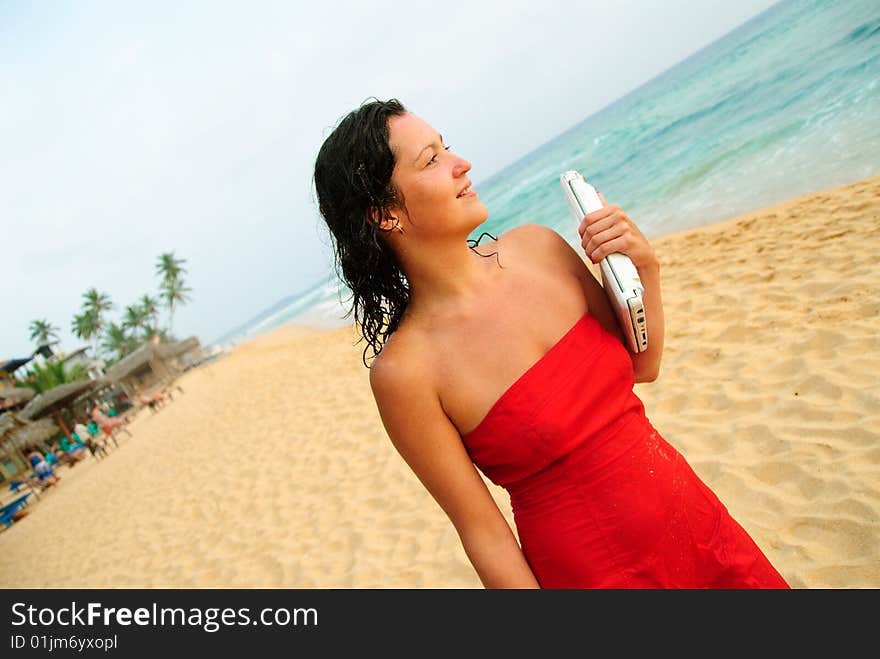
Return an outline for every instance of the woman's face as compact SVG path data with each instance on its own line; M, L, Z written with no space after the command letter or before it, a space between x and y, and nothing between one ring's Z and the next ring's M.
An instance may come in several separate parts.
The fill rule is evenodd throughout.
M389 119L389 145L395 156L395 165L391 181L402 194L405 201L405 209L392 209L393 215L408 214L410 222L405 224L404 230L435 233L439 229L464 227L469 232L488 218L488 210L471 187L471 180L466 176L471 167L470 163L449 150L438 133L427 123L415 115L409 113Z

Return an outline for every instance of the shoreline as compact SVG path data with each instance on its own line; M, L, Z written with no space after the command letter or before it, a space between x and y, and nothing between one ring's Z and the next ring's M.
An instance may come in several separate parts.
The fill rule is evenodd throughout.
M450 522L389 443L373 400L354 323L329 330L290 323L233 346L225 356L184 373L177 381L185 391L155 415L143 409L129 425L132 435L100 462L91 458L62 472L63 480L30 506L31 513L0 534L0 582L4 587L111 588L482 588ZM661 260L666 331L663 363L658 381L635 385L651 422L685 457L794 588L880 588L880 451L880 357L876 321L880 315L879 268L873 257L880 245L880 176L809 194L715 224L652 239ZM487 481L488 488L511 525L513 520L506 492Z

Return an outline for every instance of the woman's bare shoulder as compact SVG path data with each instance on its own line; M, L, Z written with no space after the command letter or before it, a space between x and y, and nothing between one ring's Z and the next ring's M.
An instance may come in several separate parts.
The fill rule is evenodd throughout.
M502 233L498 237L475 246L480 253L487 255L496 250L500 253L502 261L506 255L519 259L529 259L557 255L559 250L567 245L564 238L557 231L550 227L539 223L525 223L516 226Z
M519 241L525 238L544 237L548 237L552 235L559 235L554 229L546 225L534 222L520 224L505 232L504 236L515 236Z
M514 251L523 258L536 265L545 264L543 265L557 264L561 255L576 254L564 237L551 227L538 223L525 223L511 229L501 236L499 240L504 240L505 247L510 251Z
M427 357L427 339L425 331L417 323L404 320L388 338L379 353L373 361L370 370L370 382L375 392L378 387L394 387L416 383L423 385L431 382L432 378L426 377L430 372L430 363Z

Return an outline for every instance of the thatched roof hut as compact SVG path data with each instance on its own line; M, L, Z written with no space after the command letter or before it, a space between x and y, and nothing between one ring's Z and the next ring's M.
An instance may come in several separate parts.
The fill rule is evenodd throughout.
M105 371L103 380L110 384L116 384L124 380L140 373L151 369L151 363L155 357L153 344L145 343L133 352L114 364Z
M199 341L197 337L189 337L189 338L172 343L156 345L157 350L164 357L171 357L176 356L200 347Z
M29 421L22 419L16 412L8 412L0 416L0 447L8 448L7 444L12 441L15 447L21 448L40 443L54 436L58 431L58 427L51 418L45 417L35 421Z
M168 381L182 371L181 356L201 350L197 337L191 337L182 341L156 345L146 343L106 370L100 386L122 385L125 387L137 389L141 385L148 386L156 381Z
M157 353L174 368L179 371L186 370L187 366L199 361L203 356L200 342L197 337L193 336L178 342L156 346Z
M0 415L0 463L0 474L4 478L14 478L19 472L29 470L29 463L23 451L26 448L34 446L51 438L58 432L58 427L51 418L45 417L33 422L22 419L16 412L8 412Z
M21 411L18 415L25 420L35 420L51 414L72 403L83 394L94 388L97 383L93 380L80 380L55 387L36 395Z

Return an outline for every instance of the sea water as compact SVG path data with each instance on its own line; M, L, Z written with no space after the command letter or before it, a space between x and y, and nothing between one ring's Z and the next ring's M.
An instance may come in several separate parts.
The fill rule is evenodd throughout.
M559 174L576 168L612 203L619 204L648 238L710 224L811 192L880 174L880 0L791 0L778 4L483 181L473 182L490 215L471 237L476 238L484 231L496 236L519 224L536 222L552 227L576 246L579 238L560 189ZM237 335L244 339L291 321L334 327L354 321L345 317L351 292L338 282L332 267L327 276L279 309L257 318Z

